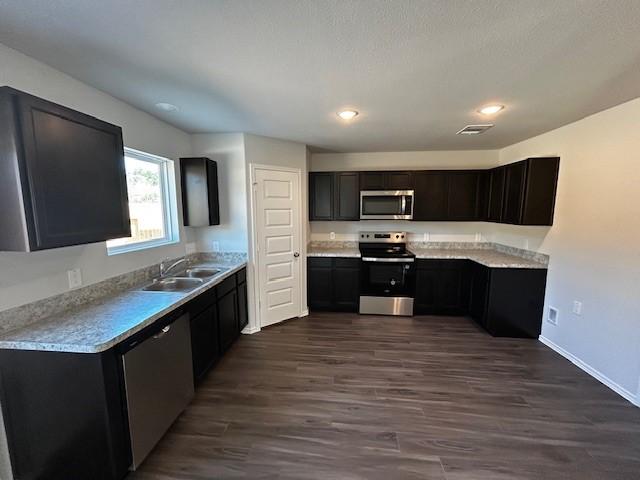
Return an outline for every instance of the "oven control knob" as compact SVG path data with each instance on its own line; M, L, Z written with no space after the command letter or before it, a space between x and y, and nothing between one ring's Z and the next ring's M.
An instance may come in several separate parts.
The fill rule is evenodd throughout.
M405 238L405 235L401 235L401 238Z
M391 279L390 283L393 287L394 286L396 285L396 281L395 279Z
M399 237L399 235L396 235L395 238L398 239Z

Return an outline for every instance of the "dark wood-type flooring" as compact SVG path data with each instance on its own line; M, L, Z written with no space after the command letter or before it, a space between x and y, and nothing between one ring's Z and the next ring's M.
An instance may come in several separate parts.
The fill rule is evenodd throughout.
M292 320L240 339L202 383L190 405L132 479L296 479L347 480L438 479L453 480L640 479L640 410L536 340L491 338L466 318L417 317L411 318L377 317L330 313Z

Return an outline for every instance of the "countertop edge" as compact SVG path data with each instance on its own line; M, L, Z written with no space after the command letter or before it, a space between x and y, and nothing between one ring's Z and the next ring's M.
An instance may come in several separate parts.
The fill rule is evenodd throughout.
M96 345L90 345L55 343L51 343L31 341L20 341L4 340L0 337L0 349L7 350L42 351L73 353L85 353L92 354L101 353L124 341L160 319L176 310L201 294L216 286L229 277L248 265L245 261L231 267L222 274L190 292L169 306L148 317L126 331L107 341ZM147 292L151 294L162 294L162 292ZM138 287L127 291L139 291Z

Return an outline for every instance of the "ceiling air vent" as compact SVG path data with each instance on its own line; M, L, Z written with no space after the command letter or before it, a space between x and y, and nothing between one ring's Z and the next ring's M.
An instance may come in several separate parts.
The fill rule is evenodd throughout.
M480 134L484 132L495 125L491 124L480 124L478 125L468 125L463 128L456 133L458 135L475 135Z

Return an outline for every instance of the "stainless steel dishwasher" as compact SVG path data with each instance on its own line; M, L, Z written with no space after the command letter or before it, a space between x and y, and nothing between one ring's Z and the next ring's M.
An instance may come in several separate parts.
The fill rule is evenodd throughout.
M189 319L188 315L183 315L160 329L149 332L148 336L130 340L122 357L124 373L132 455L132 470L137 469L156 444L194 396L194 390Z

